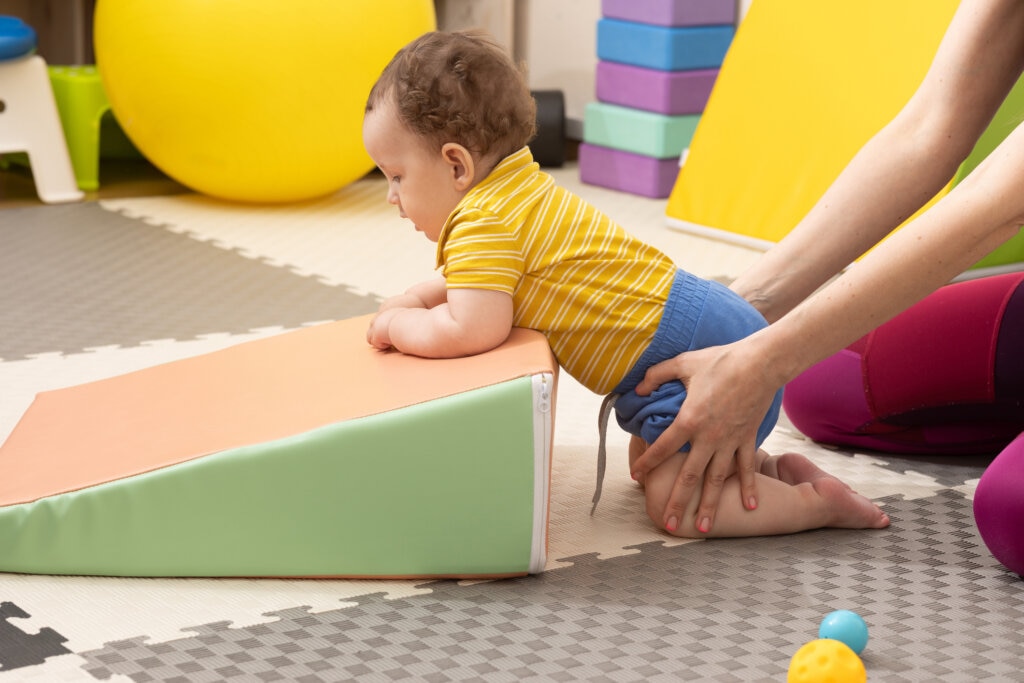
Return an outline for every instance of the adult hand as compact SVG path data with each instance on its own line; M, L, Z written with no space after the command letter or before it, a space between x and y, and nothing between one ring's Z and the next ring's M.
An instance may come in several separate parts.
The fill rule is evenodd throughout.
M693 495L701 495L695 516L697 530L703 533L711 531L725 479L735 473L739 475L743 502L749 510L757 507L757 496L754 473L757 430L770 406L778 387L764 374L764 362L741 341L727 346L711 347L685 353L652 366L636 389L638 394L647 395L665 382L678 379L687 387L687 397L674 421L632 466L633 479L641 479L689 441L690 448L664 508L664 527L673 532L693 502Z

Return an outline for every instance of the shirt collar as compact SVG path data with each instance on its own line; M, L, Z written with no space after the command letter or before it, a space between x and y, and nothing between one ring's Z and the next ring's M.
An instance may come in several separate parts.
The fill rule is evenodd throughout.
M444 265L443 251L452 225L455 219L464 208L473 204L477 201L476 197L488 186L497 181L510 175L521 172L535 163L529 146L525 146L501 160L484 179L471 188L448 217L442 229L437 242L436 257L436 268Z

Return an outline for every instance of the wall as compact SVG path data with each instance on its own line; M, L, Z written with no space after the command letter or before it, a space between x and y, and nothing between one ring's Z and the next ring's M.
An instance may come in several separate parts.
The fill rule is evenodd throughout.
M584 106L595 99L596 37L596 24L601 15L600 0L520 0L516 5L516 54L528 64L531 89L561 89L566 99L567 135L574 139L582 139L582 125Z
M530 88L534 90L561 90L565 98L568 135L576 140L581 138L584 106L594 99L594 76L596 64L596 24L600 16L600 0L436 0L439 27L448 30L476 27L487 29L520 60L527 64Z
M0 0L0 14L17 16L33 27L37 34L37 52L51 64L81 64L94 62L91 40L92 22L95 0Z

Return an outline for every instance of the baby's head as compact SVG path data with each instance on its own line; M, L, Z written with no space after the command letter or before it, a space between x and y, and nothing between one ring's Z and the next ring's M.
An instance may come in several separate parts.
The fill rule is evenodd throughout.
M427 33L401 49L387 66L371 91L366 107L367 112L391 103L402 124L432 147L439 150L445 143L454 142L462 145L488 167L526 145L536 133L536 106L523 73L505 51L492 38L481 31Z

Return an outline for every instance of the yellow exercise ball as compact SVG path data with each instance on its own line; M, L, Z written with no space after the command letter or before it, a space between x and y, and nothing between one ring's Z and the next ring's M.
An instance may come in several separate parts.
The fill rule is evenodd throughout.
M338 190L374 168L362 145L361 126L367 93L397 49L436 26L433 0L162 0L98 0L94 18L94 41L97 65L115 118L138 149L167 175L198 192L225 199L253 202L286 202L314 198Z

